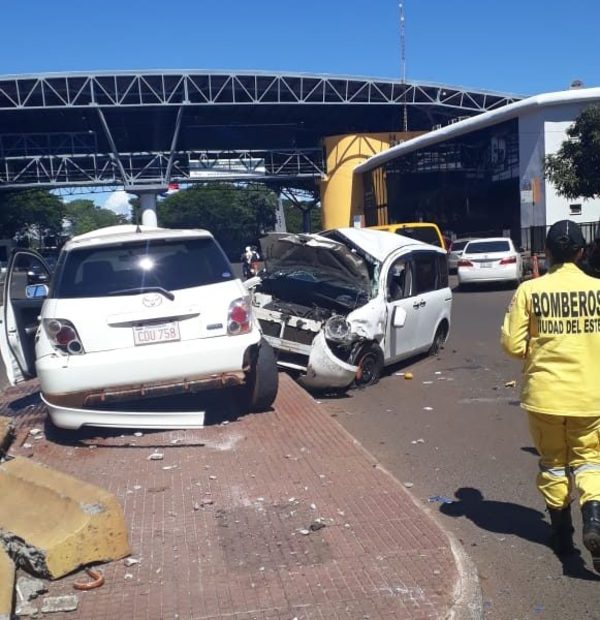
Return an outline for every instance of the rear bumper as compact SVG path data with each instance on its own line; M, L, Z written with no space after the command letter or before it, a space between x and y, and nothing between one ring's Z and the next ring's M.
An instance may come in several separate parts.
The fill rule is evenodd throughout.
M204 426L205 411L115 411L87 409L84 410L62 406L58 406L50 401L42 394L41 398L48 408L48 412L53 423L56 427L72 430L76 430L84 426L90 426L114 428L167 429L182 429L199 428Z
M487 269L465 268L458 268L458 277L459 283L494 282L515 281L519 279L518 269L516 265L509 265L502 269Z
M229 387L243 383L245 378L244 362L248 348L258 344L261 336L257 329L249 334L179 342L70 356L49 355L38 359L36 365L41 389L54 421L59 426L64 426L53 416L60 410L72 412L79 411L86 424L97 424L88 420L92 412L103 404L190 392L211 388ZM116 415L115 412L98 411L105 418ZM151 428L172 428L172 426L156 426L153 413ZM70 424L67 428L77 428L80 424ZM139 415L128 412L126 417Z

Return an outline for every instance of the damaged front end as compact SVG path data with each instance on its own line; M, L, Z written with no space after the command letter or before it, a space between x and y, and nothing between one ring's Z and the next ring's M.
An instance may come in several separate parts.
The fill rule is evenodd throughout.
M372 285L368 267L364 259L341 244L315 235L278 235L269 237L262 245L267 267L259 282L254 282L251 287L253 309L265 338L277 352L279 366L298 372L300 384L314 389L345 388L351 385L359 370L354 361L364 341L377 340L381 321L371 319L375 304L370 300Z

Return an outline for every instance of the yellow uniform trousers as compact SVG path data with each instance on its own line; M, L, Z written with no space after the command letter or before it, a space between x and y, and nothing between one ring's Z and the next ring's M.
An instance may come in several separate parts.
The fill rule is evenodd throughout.
M537 486L548 507L559 509L566 507L569 502L569 473L573 474L576 487L580 495L580 504L593 500L600 500L600 416L579 417L537 413L528 411L530 432L541 458L539 462L540 469L537 479Z

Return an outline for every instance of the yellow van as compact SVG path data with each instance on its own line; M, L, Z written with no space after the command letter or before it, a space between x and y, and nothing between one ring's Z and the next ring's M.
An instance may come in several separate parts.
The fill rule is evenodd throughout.
M410 222L406 223L399 223L368 227L373 229L386 231L398 234L427 243L434 245L443 249L447 249L441 232L439 228L435 223L427 222Z

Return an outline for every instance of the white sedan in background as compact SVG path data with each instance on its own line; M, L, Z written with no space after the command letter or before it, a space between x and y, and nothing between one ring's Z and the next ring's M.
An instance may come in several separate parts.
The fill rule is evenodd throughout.
M516 284L522 279L523 273L522 258L510 238L499 237L472 240L467 244L457 265L458 282L460 286L464 285L491 282L512 282Z
M465 246L474 238L459 238L451 242L448 252L448 267L450 272L453 273L457 271L458 262L462 256Z

